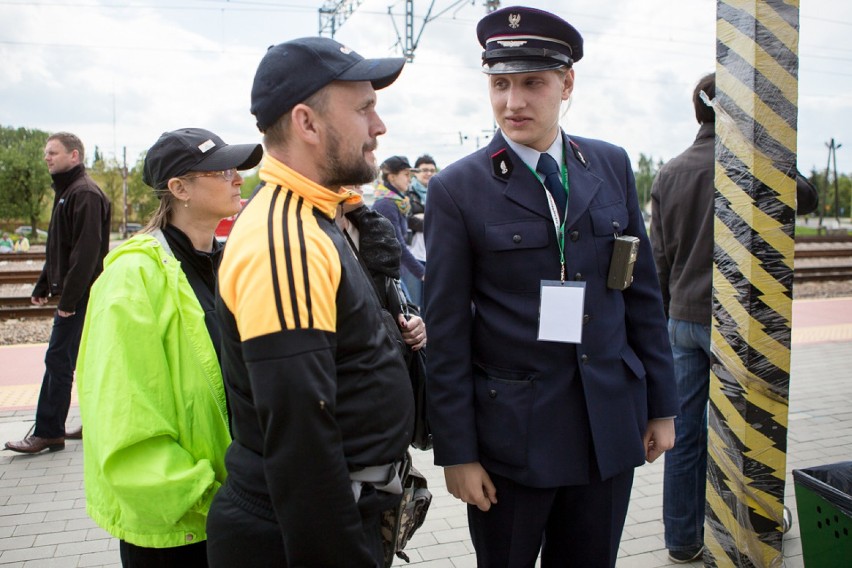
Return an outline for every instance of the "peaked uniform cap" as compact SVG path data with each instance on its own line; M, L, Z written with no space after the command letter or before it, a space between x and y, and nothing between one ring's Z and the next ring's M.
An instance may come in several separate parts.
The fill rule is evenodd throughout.
M552 13L528 7L514 6L495 11L482 18L477 26L477 36L481 46L485 49L482 54L483 70L486 74L500 74L521 73L557 69L561 67L570 67L583 56L583 39L579 32L568 22Z

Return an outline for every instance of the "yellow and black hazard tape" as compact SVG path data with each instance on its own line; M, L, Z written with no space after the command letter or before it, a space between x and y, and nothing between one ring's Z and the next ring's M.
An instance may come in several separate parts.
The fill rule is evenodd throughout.
M798 49L798 2L781 0L751 1L717 0L716 128L716 199L711 387L710 393L707 502L705 532L706 566L781 567L782 520L786 464L794 246Z

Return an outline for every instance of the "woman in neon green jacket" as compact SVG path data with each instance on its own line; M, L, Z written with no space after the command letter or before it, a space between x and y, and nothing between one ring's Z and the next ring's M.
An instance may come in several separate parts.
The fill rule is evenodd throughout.
M224 455L230 440L226 403L219 362L220 333L215 307L215 283L222 246L213 236L218 221L239 211L241 178L237 171L255 167L263 156L260 144L228 145L210 131L193 128L164 133L146 155L143 178L162 201L145 230L107 255L103 272L92 288L77 367L79 401L84 431L84 476L88 514L103 528L119 539L122 566L207 567L205 520L211 500L225 478Z

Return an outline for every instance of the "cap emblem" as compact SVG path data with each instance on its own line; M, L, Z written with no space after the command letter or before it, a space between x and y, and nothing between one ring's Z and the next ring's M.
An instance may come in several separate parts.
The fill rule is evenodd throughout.
M352 53L352 49L348 47L344 46L341 46L340 49L341 53L348 55Z
M521 14L515 13L513 14L509 14L508 19L508 23L510 28L515 29L519 28L521 19Z
M497 43L503 47L511 48L514 47L520 47L526 44L528 42L525 40L518 40L514 41L504 40L498 40Z
M216 146L216 144L213 140L209 139L204 142L198 145L199 150L203 153L205 153L212 148Z

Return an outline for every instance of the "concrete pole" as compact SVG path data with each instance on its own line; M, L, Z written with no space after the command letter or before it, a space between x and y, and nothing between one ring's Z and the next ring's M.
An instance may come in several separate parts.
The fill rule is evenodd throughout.
M797 0L717 0L716 129L716 198L711 385L710 389L705 566L782 567L782 518L785 485L793 274L797 126L799 10Z

